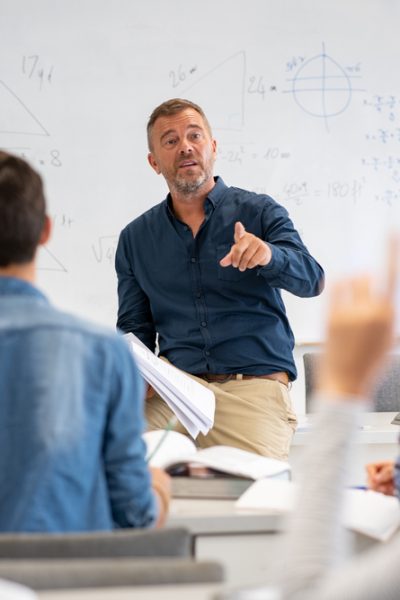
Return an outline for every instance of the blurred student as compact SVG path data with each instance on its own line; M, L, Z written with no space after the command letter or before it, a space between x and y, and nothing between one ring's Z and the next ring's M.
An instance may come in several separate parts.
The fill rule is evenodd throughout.
M271 556L269 580L273 587L243 590L223 595L224 600L375 600L398 600L400 592L400 532L388 545L382 545L349 560L344 544L343 527L341 523L346 471L351 458L351 443L355 433L358 414L363 407L367 406L374 386L394 340L394 296L397 247L393 246L388 267L388 281L385 289L378 290L371 278L365 277L344 281L334 289L328 319L328 330L326 347L320 367L320 374L315 402L319 407L318 418L314 425L310 444L305 448L296 508L290 516L286 532L275 561Z
M400 534L389 545L378 547L345 563L338 564L343 556L341 543L341 511L346 468L351 458L351 442L355 431L358 412L367 402L394 339L394 296L397 249L393 247L388 267L388 280L385 290L378 289L370 278L358 278L339 284L334 291L328 319L328 333L326 349L321 369L317 401L320 405L319 419L314 429L312 444L305 450L303 478L300 486L297 510L292 515L284 550L283 568L281 574L282 599L333 600L348 598L352 600L394 600L399 598L400 582L399 560L400 556Z
M56 309L35 286L37 247L48 242L50 230L41 178L24 160L0 151L0 476L0 531L7 532L110 530L121 527L145 527L163 524L167 512L170 494L168 475L160 470L149 471L145 461L145 446L141 436L143 428L143 384L128 349L121 337Z

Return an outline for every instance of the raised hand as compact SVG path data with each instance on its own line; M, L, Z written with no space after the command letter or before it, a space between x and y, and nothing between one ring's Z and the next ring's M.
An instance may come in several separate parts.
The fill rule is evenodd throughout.
M368 394L393 343L394 339L394 295L398 248L398 243L392 242L390 249L386 282L382 290L377 287L371 277L360 277L341 282L334 287L328 317L328 325L326 351L321 366L321 373L318 387L325 392L331 392L338 395L347 395L364 396Z

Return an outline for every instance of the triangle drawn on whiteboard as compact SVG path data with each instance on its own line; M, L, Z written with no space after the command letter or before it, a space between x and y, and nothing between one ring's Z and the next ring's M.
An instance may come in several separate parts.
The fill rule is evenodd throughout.
M181 93L191 92L189 96L183 96L200 105L209 119L213 129L240 131L244 126L244 105L246 78L246 56L243 50L226 59L198 79L192 84L182 89Z
M4 82L0 80L0 133L30 135L45 136L49 136L50 134L35 116L22 101Z
M42 271L46 270L47 271L68 272L64 266L49 249L45 246L41 246L38 253L37 269Z

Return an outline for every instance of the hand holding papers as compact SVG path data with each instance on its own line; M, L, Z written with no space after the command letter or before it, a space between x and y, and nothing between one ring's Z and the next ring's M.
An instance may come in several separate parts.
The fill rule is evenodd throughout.
M141 373L144 378L164 400L193 438L196 438L199 432L206 435L214 423L215 401L215 396L210 390L167 362L155 356L134 334L130 333L125 336Z

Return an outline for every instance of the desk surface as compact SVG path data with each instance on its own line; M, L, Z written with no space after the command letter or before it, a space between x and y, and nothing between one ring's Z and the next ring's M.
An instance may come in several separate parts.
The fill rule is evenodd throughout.
M235 508L235 500L178 499L174 498L171 503L167 526L182 526L188 528L193 535L209 534L213 535L251 533L269 533L281 530L284 517L282 514L268 510L257 512Z
M360 415L360 427L355 436L354 442L358 444L367 444L398 443L400 429L399 425L394 425L390 423L398 413L396 412L365 412ZM312 419L312 413L305 418L300 417L299 422L299 427L294 436L292 442L292 446L304 445L308 440L310 432L310 426Z

